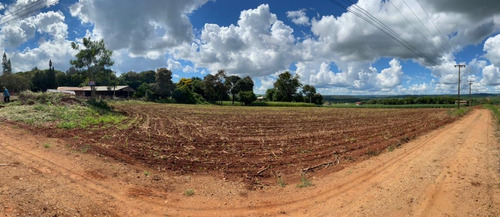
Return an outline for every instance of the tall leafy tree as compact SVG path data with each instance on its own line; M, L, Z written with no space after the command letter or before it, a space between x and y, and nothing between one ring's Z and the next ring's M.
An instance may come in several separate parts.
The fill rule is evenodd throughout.
M223 100L227 98L227 93L226 88L224 84L225 73L224 70L220 70L214 75L209 74L204 77L203 84L204 98L209 101L211 102L215 102L219 101L221 104Z
M293 97L297 90L301 85L298 75L293 76L287 71L281 74L280 74L277 80L274 84L274 88L275 90L273 98L273 100L280 101L285 101L289 102L293 100Z
M304 85L303 88L302 93L303 91L303 93L306 97L308 99L309 103L312 103L314 97L316 93L316 88L314 86L310 85Z
M224 84L229 94L230 93L232 97L232 104L234 105L235 98L238 93L239 92L240 92L239 88L237 84L241 79L239 76L234 75L226 77Z
M74 50L78 50L75 60L70 60L70 64L78 68L86 68L88 75L88 79L91 81L95 81L96 77L96 74L103 73L105 68L113 65L114 63L111 58L112 54L112 50L107 50L103 40L97 41L93 41L89 38L83 37L83 47L85 48L80 48L80 46L73 42L71 45ZM96 87L92 86L91 91L91 99L95 101L95 88Z
M3 74L1 75L10 75L12 72L12 68L10 59L8 59L6 53L4 52L2 60Z
M237 86L239 91L253 91L254 83L251 77L247 76L242 79L238 80L238 81L236 85Z
M174 90L175 86L172 81L172 72L169 70L165 68L158 68L156 72L156 76L155 91L158 95L161 98L165 99L170 96L171 96L173 90Z

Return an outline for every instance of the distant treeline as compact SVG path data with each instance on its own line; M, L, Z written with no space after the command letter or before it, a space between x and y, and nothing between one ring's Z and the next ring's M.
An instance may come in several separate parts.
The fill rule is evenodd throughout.
M457 99L456 97L446 96L431 96L415 97L411 96L413 97L395 98L387 98L371 99L367 101L366 100L366 104L373 104L394 105L399 105L420 104L454 104Z
M456 95L409 95L387 96L352 96L330 95L323 96L324 100L333 103L350 103L361 102L367 104L395 105L427 104L454 104L457 99ZM491 103L496 104L500 103L500 97L496 94L487 94L483 93L479 94L472 94L472 104L480 104ZM462 95L461 100L469 101L469 95Z

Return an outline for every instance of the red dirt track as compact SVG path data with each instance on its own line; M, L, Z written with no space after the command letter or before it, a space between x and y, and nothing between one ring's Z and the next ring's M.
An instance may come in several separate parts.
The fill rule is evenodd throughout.
M340 162L338 166L328 169L332 171L341 169L344 164L360 160L379 153L391 146L395 147L423 133L430 131L453 121L445 109L362 109L235 107L177 105L165 104L143 104L122 103L114 105L115 109L128 115L130 119L123 128L111 128L88 131L76 130L69 134L65 130L56 137L67 137L80 146L91 145L91 150L130 163L140 163L167 171L173 171L181 174L192 173L207 173L235 180L244 181L251 186L262 184L262 180L266 178L293 175L298 178L302 169L331 162L330 166Z

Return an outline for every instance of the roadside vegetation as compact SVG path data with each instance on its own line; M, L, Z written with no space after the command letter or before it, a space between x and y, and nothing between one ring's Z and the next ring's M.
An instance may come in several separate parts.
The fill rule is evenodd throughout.
M97 126L104 126L113 125L118 123L125 119L125 116L112 111L106 103L102 101L98 101L93 103L85 102L70 96L58 93L35 93L26 91L19 94L18 101L6 105L6 107L0 110L0 117L10 120L32 125L37 126L55 126L59 128L73 129L74 128L87 128Z
M484 105L483 106L483 107L492 111L497 120L497 124L499 124L500 126L500 111L498 106L496 105L486 104Z

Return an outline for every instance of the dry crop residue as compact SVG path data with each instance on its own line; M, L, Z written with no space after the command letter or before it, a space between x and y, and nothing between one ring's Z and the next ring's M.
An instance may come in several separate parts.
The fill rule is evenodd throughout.
M341 162L339 166L329 168L330 172L338 170L347 164L376 155L391 146L395 147L417 136L449 123L456 119L449 116L446 109L343 109L309 108L233 107L158 104L140 104L122 103L113 105L118 110L130 116L130 120L121 128L110 128L88 131L75 131L69 134L65 131L59 135L81 145L91 144L93 151L128 162L138 162L152 167L181 173L205 173L245 182L253 186L263 184L269 179L274 183L276 177L294 176L298 179L302 169L308 168L321 169Z

